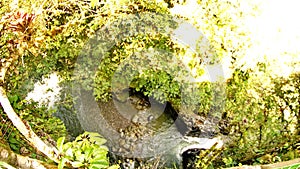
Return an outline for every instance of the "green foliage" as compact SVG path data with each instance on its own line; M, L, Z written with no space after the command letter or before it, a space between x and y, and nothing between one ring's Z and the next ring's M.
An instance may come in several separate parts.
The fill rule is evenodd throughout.
M236 166L236 162L230 157L226 157L222 158L223 163L224 161L225 167L231 167Z
M52 111L44 107L40 107L35 103L29 103L16 94L14 95L8 95L11 104L16 112L22 119L26 123L31 126L34 132L41 138L52 144L55 144L53 140L66 135L66 130L64 125L62 121L52 115ZM29 144L28 146L26 140L23 136L11 123L6 115L3 110L0 110L0 116L7 121L7 122L0 125L1 129L6 130L2 133L5 133L5 137L10 147L15 153L20 153L20 148L25 147L30 150L32 156L35 154L35 150Z
M86 132L77 137L73 142L63 143L65 139L64 137L59 138L57 142L57 146L62 155L62 157L58 168L62 169L65 164L66 160L68 160L72 162L72 167L77 168L87 168L91 169L102 168L108 168L109 164L108 158L107 155L108 149L104 144L106 141L103 137L96 133Z
M142 91L149 96L153 96L158 100L163 101L170 100L170 98L175 98L180 96L180 87L178 83L175 79L176 74L173 72L183 72L183 75L188 73L181 70L184 66L178 62L172 63L172 54L176 51L183 51L185 50L176 45L167 37L159 34L157 35L139 35L135 38L131 37L126 39L114 48L113 48L110 56L102 59L95 80L95 94L97 99L106 100L111 97L110 92L113 87L117 88L117 91L129 87L133 88L138 91ZM153 50L162 50L158 53L149 53L147 52ZM182 80L183 77L178 77L178 81ZM111 86L116 84L118 86ZM109 95L105 94L109 92Z
M16 112L22 118L24 122L29 124L31 127L42 139L52 143L53 144L52 139L56 139L66 135L66 130L62 122L57 118L53 116L51 111L44 107L38 107L36 103L28 103L17 95L8 95L11 104ZM35 150L27 144L26 140L18 130L12 125L7 116L1 108L0 112L0 116L5 120L0 126L1 130L5 134L4 138L6 138L7 142L12 150L17 153L20 153L20 148L25 147L31 151L34 155Z
M197 160L195 162L195 166L193 167L198 168L212 168L213 166L211 165L214 160L223 150L222 148L216 148L217 143L210 148L211 149L200 151L200 153L198 157L197 155Z
M299 96L299 74L293 74L287 78L272 78L266 71L262 70L258 67L259 70L254 70L245 72L238 70L234 73L233 77L228 82L227 90L226 113L229 120L230 118L231 127L229 136L233 141L225 152L224 151L225 157L224 159L226 163L236 164L240 162L247 164L256 163L266 163L275 162L279 159L284 158L284 152L289 152L295 148L296 144L299 140L298 130L299 122L299 103ZM259 158L262 157L267 157L266 154L271 157L266 160L261 160L267 158ZM231 158L230 163L226 157L226 156ZM276 147L280 147L282 148L276 151Z
M56 117L53 116L53 112L54 110L47 109L46 107L39 107L37 103L29 103L25 100L24 100L17 95L8 95L9 99L14 109L24 121L27 121L34 131L38 133L47 133L46 137L45 134L40 134L45 136L41 138L47 139L48 134L51 138L56 139L62 136L66 136L66 130L61 120L60 120Z
M294 74L286 78L273 77L269 72L265 63L258 65L258 70L243 70L237 69L227 83L226 91L222 90L222 84L204 82L192 84L187 83L186 79L200 77L203 73L202 62L203 58L209 58L209 63L230 55L234 67L238 65L238 60L244 56L246 50L251 44L249 40L248 33L243 27L242 19L253 13L253 9L245 12L240 6L245 6L246 1L198 0L203 10L196 10L192 16L185 15L188 11L180 11L180 17L185 18L201 30L210 42L210 46L202 46L198 44L196 52L190 50L186 47L171 39L164 28L170 28L174 29L178 26L167 17L170 8L178 2L171 0L162 1L130 0L92 1L73 0L33 1L20 1L15 9L8 7L12 1L4 0L0 5L0 14L1 18L0 27L0 52L1 68L10 62L12 63L7 71L4 85L6 89L13 107L23 120L27 121L35 131L39 132L43 131L55 139L64 135L65 130L61 122L52 116L52 112L43 108L38 108L35 103L29 104L23 100L27 93L33 88L33 84L43 76L56 70L67 81L77 80L89 89L94 88L94 93L97 99L106 100L111 98L111 91L115 92L122 91L126 87L131 87L161 101L170 101L178 110L182 103L201 114L225 112L224 116L230 123L228 131L231 142L223 154L223 161L227 167L243 163L267 163L295 158L299 156L295 150L299 141L299 115L300 103L299 74ZM111 44L102 43L112 48L94 63L89 52L83 54L86 64L78 68L83 68L76 80L72 75L73 71L78 65L78 57L89 39L99 36L110 38L108 33L98 34L94 33L121 18L125 18L132 14L137 18L141 12L148 14L152 12L157 14L158 19L144 18L159 31L147 30L138 32ZM75 142L63 144L64 139L59 139L58 146L63 155L60 167L62 167L65 159L72 160L77 167L108 167L107 149L104 145L104 139L90 133L86 133L78 137ZM20 134L13 131L8 139L13 150L18 151L25 142L20 143ZM96 64L97 73L87 77L79 75L86 73L86 67ZM101 54L102 46L90 46L97 49L93 55ZM172 55L176 58L176 62L169 62ZM183 65L182 60L189 60ZM221 107L226 102L226 108ZM203 47L208 50L200 51ZM150 50L157 50L156 54ZM148 57L149 52L154 55ZM227 97L223 98L225 92Z
M66 134L64 127L60 121L52 117L52 112L44 108L40 108L34 103L30 104L24 101L24 99L29 91L33 88L33 84L51 72L56 71L65 79L69 80L78 55L86 41L100 28L104 25L121 16L142 11L162 12L167 10L165 2L156 3L145 1L133 1L128 0L120 1L109 1L112 3L106 3L102 1L94 1L90 2L78 0L72 1L63 1L59 0L55 1L47 2L39 0L34 2L26 0L20 2L13 8L10 7L12 1L0 2L1 8L0 12L1 16L0 29L1 61L0 66L9 65L6 75L4 86L10 98L13 107L23 120L28 122L36 133L42 133L41 137L48 134L55 139ZM13 132L11 135L11 144L15 150L19 150L20 146L16 141L20 135ZM106 161L95 162L95 166L106 165ZM32 16L33 20L28 20Z
M39 137L45 141L50 144L55 145L55 141L53 140L66 135L66 131L64 126L60 120L52 116L51 113L44 108L44 110L41 108L36 108L36 104L32 104L26 105L21 104L19 98L15 96L8 97L9 98L13 106L20 109L14 109L19 113L23 113L23 110L32 113L30 118L26 116L22 117L24 122L31 126L31 127ZM37 158L40 160L45 160L45 157L40 154L35 148L28 144L28 142L24 136L15 128L2 109L0 109L0 116L3 121L0 125L1 132L3 133L2 138L9 146L15 153L22 154L22 149L26 149L28 154L32 158ZM33 118L33 116L38 114L40 115L35 117L37 118ZM51 114L44 113L46 112Z
M16 131L12 131L7 141L11 149L15 152L19 153L20 148L26 144L24 143L26 142L22 141L21 137L22 139L21 135L22 136L20 133Z

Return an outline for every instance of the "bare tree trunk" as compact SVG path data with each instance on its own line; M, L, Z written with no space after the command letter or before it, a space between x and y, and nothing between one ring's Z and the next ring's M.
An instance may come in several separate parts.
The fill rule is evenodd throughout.
M54 147L51 147L44 143L33 131L28 123L24 123L18 116L13 109L7 97L4 89L3 86L0 86L0 102L5 112L14 125L25 137L35 148L44 154L52 160L58 163L59 161L59 154L58 150Z
M27 169L54 169L58 167L55 165L50 165L38 160L23 156L17 154L10 150L0 146L0 161L6 162L8 164L18 168Z

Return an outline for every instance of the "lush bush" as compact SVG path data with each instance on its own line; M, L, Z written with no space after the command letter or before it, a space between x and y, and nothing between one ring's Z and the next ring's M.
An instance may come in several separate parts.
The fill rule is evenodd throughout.
M95 133L85 132L77 137L73 142L68 142L64 144L64 142L65 138L63 137L59 138L57 142L57 146L62 156L60 163L58 167L60 169L61 169L65 166L65 162L68 161L72 161L72 167L77 168L86 168L93 169L108 168L109 166L109 161L107 155L108 152L108 148L104 145L103 144L107 141L97 133ZM116 165L114 168L118 168Z
M231 142L224 153L224 162L228 165L235 165L239 163L249 164L258 163L270 163L294 158L298 157L297 152L297 144L299 140L299 74L293 74L286 78L273 78L265 70L263 64L260 64L257 71L251 70L244 71L236 70L233 76L228 82L227 91L227 96L225 116L230 122L231 127L228 131ZM286 153L291 154L288 159Z
M250 165L257 164L266 164L299 158L299 96L300 92L299 87L299 73L294 73L287 77L274 77L267 69L266 64L260 63L256 69L241 70L237 69L231 78L227 80L225 105L220 125L222 134L226 135L225 149L220 156L215 159L213 163L210 158L207 159L200 154L194 165L199 167L199 165L211 168L222 166L230 167L242 164L246 164ZM202 152L202 154L210 154L217 153L221 150L206 150L209 152ZM208 95L210 93L206 91Z

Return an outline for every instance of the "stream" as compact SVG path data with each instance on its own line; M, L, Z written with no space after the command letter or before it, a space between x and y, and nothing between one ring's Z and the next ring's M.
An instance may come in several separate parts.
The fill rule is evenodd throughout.
M170 167L175 165L179 168L182 168L182 154L190 148L204 149L208 149L218 141L214 139L194 137L187 137L186 134L189 130L184 121L177 117L177 113L169 103L161 104L150 97L146 102L143 97L138 97L132 96L128 99L121 101L117 99L113 99L107 102L95 101L94 97L91 91L86 91L82 89L75 95L79 96L74 107L76 111L77 118L72 115L69 110L61 109L62 113L57 114L64 122L73 137L84 130L87 131L100 133L107 141L106 145L110 148L110 157L115 161L120 160L124 162L122 168L134 168L141 167L146 164L155 165L159 168L164 167ZM130 159L134 159L134 163L129 165L125 163ZM79 123L81 124L72 124L72 122Z

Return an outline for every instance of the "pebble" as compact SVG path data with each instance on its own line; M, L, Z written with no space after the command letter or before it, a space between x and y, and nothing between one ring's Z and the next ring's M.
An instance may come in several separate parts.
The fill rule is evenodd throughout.
M120 137L123 138L125 138L125 135L123 131L121 134L120 132Z
M138 123L139 119L138 115L134 115L131 121L134 123Z
M148 122L150 122L155 118L153 117L155 116L151 115L149 116L148 117Z
M119 141L120 146L124 146L126 143L126 141L122 139Z
M130 150L130 145L129 144L125 144L123 147L125 148L123 149Z

